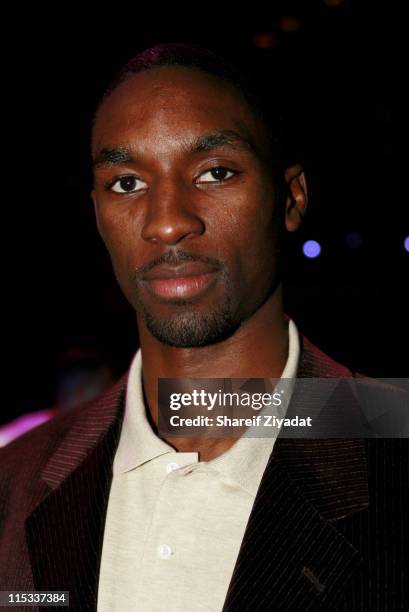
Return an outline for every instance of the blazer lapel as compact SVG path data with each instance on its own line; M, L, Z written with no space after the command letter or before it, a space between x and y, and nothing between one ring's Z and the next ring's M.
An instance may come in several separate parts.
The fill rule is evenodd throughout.
M112 476L112 464L119 437L124 410L127 373L106 395L81 414L43 470L42 481L48 485L41 499L26 521L26 534L35 590L70 590L70 608L77 610L94 610L96 606L100 561L106 512Z
M368 489L364 441L360 439L287 439L279 436L263 476L249 519L222 612L262 609L278 611L314 611L334 609L343 592L361 564L360 554L336 528L336 521L352 513L366 508L368 504ZM302 349L298 377L351 378L351 373L328 358L302 336ZM289 409L295 414L308 416L308 398L302 397L295 390ZM342 401L350 413L359 412L359 405L347 384L342 390Z

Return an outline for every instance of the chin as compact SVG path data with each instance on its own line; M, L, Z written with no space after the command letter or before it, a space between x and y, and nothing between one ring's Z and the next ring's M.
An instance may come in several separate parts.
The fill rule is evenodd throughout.
M230 310L230 303L220 306L211 313L204 314L192 311L166 317L156 317L149 311L144 311L144 318L146 326L150 333L158 340L165 345L180 348L194 348L208 345L223 341L234 333L241 323L235 323Z

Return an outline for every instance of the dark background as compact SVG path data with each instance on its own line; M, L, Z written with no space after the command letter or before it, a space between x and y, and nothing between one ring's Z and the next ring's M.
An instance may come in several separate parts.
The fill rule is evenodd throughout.
M408 377L407 277L409 257L402 244L409 231L402 153L398 153L401 125L397 115L405 66L397 32L400 18L391 4L320 0L307 2L280 2L258 11L233 6L223 13L209 5L190 5L190 10L163 14L158 6L148 17L138 4L127 10L112 5L85 22L82 15L62 3L59 14L26 14L14 25L4 60L3 82L7 109L4 115L4 129L11 128L12 144L6 152L11 171L3 174L3 243L6 247L4 295L9 309L5 319L4 348L7 397L0 418L3 423L22 413L37 410L54 404L57 369L62 353L74 346L94 347L102 353L120 375L126 368L138 344L134 315L116 285L108 256L95 228L87 174L90 120L96 102L116 70L135 53L157 42L201 42L232 57L241 57L260 74L270 92L278 91L285 100L294 159L304 162L311 201L303 229L289 237L287 253L286 309L302 331L316 344L335 359L375 377ZM308 239L318 240L323 248L320 258L308 260L302 253L302 243ZM362 235L362 246L352 251L344 241L350 231Z

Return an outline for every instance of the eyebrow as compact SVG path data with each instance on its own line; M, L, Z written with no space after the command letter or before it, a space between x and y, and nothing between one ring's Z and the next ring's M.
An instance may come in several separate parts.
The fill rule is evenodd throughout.
M248 152L257 153L257 149L251 139L233 130L218 130L218 131L197 137L191 142L187 142L182 145L183 151L188 154L193 155L219 148L229 148L237 150L244 150ZM93 168L109 165L117 165L135 162L136 160L131 151L130 147L124 146L117 146L119 147L105 148L101 149L96 155L93 161Z

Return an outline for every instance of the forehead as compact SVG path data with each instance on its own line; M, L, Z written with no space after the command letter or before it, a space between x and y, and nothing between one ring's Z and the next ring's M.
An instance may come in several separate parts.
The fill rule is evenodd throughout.
M167 66L156 68L131 76L103 101L96 115L92 137L92 150L94 155L101 147L123 144L130 145L133 138L148 140L154 144L176 141L188 136L194 136L212 129L237 129L259 142L265 138L265 132L261 122L250 108L241 92L233 85L218 77L190 67Z

